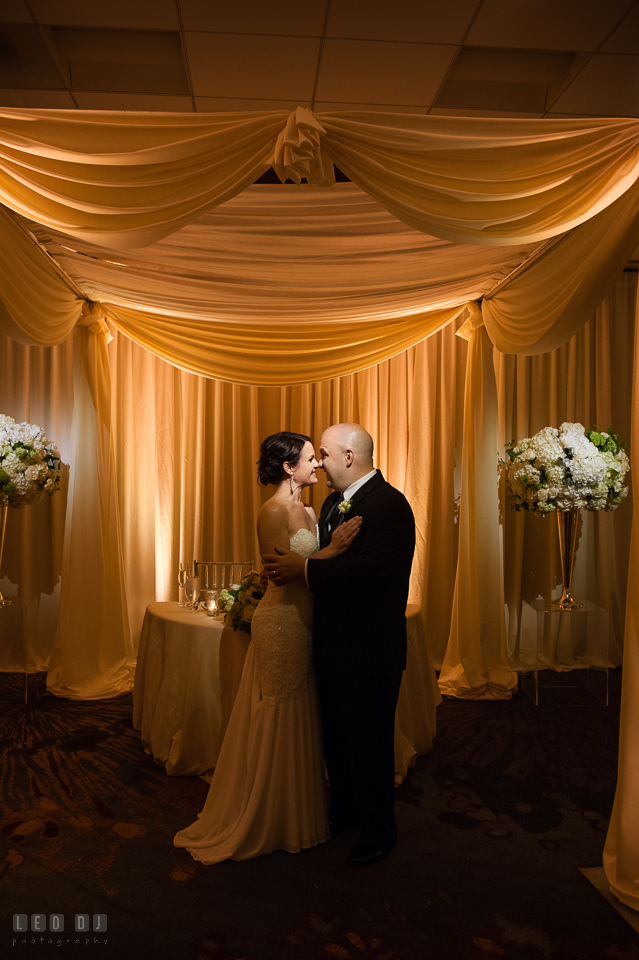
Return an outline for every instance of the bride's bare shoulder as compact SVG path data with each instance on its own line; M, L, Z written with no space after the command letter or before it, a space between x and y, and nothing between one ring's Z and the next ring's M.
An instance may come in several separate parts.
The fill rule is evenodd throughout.
M276 544L288 549L289 541L289 512L286 506L280 501L271 498L263 504L257 519L257 530L261 553L272 553Z
M280 499L275 497L272 497L265 501L260 510L260 513L265 511L268 512L276 512L287 513L288 511L286 504Z
M279 500L270 497L262 506L258 515L258 522L277 523L277 522L284 523L288 526L288 522L289 512L286 506Z

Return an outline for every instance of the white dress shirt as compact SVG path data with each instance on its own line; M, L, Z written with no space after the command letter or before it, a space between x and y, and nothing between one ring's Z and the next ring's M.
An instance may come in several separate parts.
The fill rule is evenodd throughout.
M348 500L352 498L357 491L366 483L376 475L378 469L373 469L372 471L357 480L346 488L342 495L344 500Z

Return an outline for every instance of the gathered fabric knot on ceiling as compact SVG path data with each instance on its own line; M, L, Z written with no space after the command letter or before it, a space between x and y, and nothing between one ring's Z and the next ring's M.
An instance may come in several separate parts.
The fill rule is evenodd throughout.
M285 125L278 136L271 163L278 177L284 183L288 178L299 186L304 177L309 184L319 186L331 186L336 182L333 162L322 149L321 140L327 132L311 111L299 106L289 116Z

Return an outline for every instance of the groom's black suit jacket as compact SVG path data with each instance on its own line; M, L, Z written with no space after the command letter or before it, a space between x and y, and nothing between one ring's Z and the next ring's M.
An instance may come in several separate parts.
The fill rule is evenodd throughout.
M355 677L383 677L406 666L406 627L405 612L415 541L415 527L413 513L404 495L384 480L381 471L355 492L348 517L362 516L361 528L348 550L341 556L328 560L310 558L307 567L308 584L313 594L313 647L315 664L319 672ZM320 543L323 547L331 539L325 528L326 517L340 494L335 492L324 501L320 517ZM332 517L333 529L340 515L335 510Z

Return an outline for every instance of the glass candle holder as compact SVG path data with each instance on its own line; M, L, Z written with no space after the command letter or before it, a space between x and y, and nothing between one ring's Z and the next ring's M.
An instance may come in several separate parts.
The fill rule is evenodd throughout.
M219 615L221 611L220 594L220 590L204 590L204 603L207 615L208 616L213 617Z

